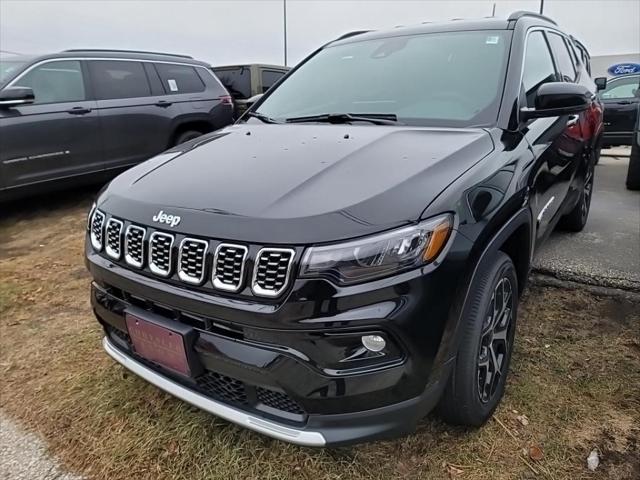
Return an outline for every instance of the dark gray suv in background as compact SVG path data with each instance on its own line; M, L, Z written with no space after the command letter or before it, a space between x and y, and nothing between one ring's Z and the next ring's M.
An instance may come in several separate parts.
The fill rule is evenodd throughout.
M49 189L102 181L175 145L230 124L233 117L233 102L230 96L207 64L182 55L129 51L69 50L61 53L36 57L12 56L0 59L0 199L10 199Z

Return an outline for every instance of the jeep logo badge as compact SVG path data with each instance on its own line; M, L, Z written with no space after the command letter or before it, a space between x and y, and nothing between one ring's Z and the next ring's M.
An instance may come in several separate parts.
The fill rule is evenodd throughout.
M152 217L152 221L159 223L163 223L169 225L170 227L174 227L178 225L181 220L181 216L167 214L160 210L156 215Z

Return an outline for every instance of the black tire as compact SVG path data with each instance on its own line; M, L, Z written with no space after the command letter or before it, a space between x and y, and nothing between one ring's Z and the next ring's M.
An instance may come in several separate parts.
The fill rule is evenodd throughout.
M181 133L177 136L175 140L174 145L178 145L203 135L203 133L199 131L195 130L188 130Z
M502 252L497 252L494 257L480 266L477 276L470 288L468 300L463 312L460 343L454 368L438 406L439 413L445 421L452 424L470 426L480 426L489 419L497 407L503 395L514 343L518 301L518 287L515 267L509 256Z
M640 104L639 102L636 113L636 122L633 134L631 153L630 154L628 170L626 180L626 187L630 190L640 190Z
M584 179L578 202L571 211L560 219L559 223L559 227L564 230L572 232L579 232L583 230L587 222L588 218L593 191L594 175L595 170L594 165L598 162L598 157L594 161L589 163Z

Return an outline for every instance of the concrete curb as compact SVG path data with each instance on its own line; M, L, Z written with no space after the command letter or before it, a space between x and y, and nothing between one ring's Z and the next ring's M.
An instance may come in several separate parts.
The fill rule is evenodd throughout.
M549 286L557 288L571 289L575 290L578 289L587 291L595 295L600 296L619 298L631 301L635 303L640 303L640 286L635 290L629 290L615 287L582 282L564 278L559 278L555 275L538 271L534 271L529 277L530 285L537 286Z

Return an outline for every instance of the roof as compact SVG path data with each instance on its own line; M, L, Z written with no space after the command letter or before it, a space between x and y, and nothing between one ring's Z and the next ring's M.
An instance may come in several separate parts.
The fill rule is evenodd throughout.
M244 67L248 68L253 67L268 68L272 69L285 70L287 71L291 69L291 67L283 66L284 65L253 63L255 64L246 64L224 65L216 65L212 67L213 69L236 68Z
M517 22L524 21L532 25L539 25L556 27L555 22L551 19L532 12L517 11L506 18L489 17L477 19L453 19L448 21L434 22L424 22L418 25L406 26L398 26L392 29L364 32L352 32L344 35L330 44L345 44L365 40L386 38L390 37L431 33L437 33L461 31L486 30L502 30L513 29Z
M150 52L123 50L89 49L73 49L57 53L46 54L35 58L38 61L59 58L102 58L115 59L122 58L138 60L156 61L196 65L206 67L210 67L210 63L199 61L187 56L156 52Z

